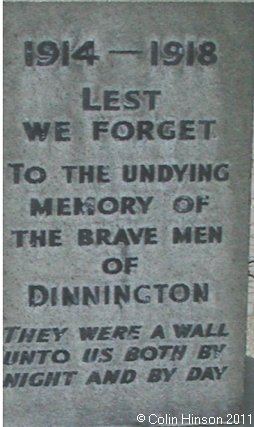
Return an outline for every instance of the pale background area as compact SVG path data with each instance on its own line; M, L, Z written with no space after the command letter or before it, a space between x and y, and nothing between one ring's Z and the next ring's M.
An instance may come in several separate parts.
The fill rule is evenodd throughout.
M248 344L247 353L253 357L254 357L254 162L253 160L252 170L252 179L251 202L251 208L250 231L250 240L249 271L249 286L248 309ZM254 160L254 148L253 150L253 158ZM254 146L254 141L253 144Z

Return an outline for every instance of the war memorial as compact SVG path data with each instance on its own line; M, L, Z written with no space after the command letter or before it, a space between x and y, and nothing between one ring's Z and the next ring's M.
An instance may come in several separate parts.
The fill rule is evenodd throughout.
M4 4L4 152L5 210L4 355L5 427L126 427L158 425L251 425L253 414L245 410L244 395L248 269L253 100L254 5L250 3L116 2L10 2Z

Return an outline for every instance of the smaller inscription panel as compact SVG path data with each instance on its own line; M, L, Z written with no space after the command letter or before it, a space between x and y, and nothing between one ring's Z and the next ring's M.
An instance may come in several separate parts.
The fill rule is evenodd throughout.
M253 79L253 4L123 3L23 3L5 4L5 276L4 374L6 427L36 426L77 427L151 425L156 423L170 425L197 424L198 417L218 417L217 424L232 422L227 414L242 414L246 316Z

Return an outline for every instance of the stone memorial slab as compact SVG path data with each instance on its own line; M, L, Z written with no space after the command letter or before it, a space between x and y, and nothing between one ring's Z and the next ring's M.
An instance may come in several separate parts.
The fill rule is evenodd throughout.
M37 3L5 3L5 142L4 146L5 208L5 323L4 345L5 427L70 427L223 424L251 422L251 414L242 413L246 321L248 244L251 152L254 8L252 4L136 3L127 2Z

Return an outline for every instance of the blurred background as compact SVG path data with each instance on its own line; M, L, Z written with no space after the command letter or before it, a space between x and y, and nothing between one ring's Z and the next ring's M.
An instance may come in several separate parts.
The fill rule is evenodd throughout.
M253 153L252 176L252 180L251 203L251 210L250 233L250 244L249 265L249 285L248 308L248 336L247 355L254 357L254 153ZM253 128L254 130L254 125Z

